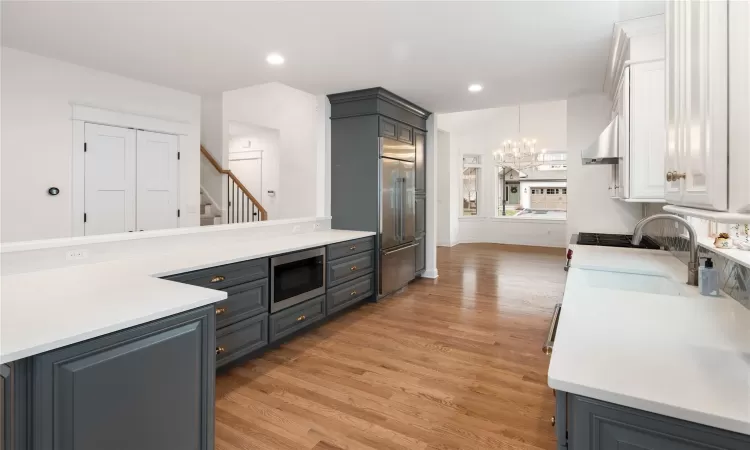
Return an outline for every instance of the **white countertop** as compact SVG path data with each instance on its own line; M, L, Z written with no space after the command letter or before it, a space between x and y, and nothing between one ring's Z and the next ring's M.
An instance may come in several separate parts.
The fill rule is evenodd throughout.
M217 302L228 297L225 292L158 279L159 277L315 247L375 235L371 232L331 230L260 239L256 237L247 239L237 238L230 242L218 237L215 241L202 236L197 245L182 246L164 254L151 254L135 258L6 276L0 277L0 364L9 362Z
M549 387L567 392L723 429L750 435L750 311L729 297L716 298L699 296L697 288L683 285L683 296L662 295L590 286L591 269L666 276L683 284L687 278L687 267L666 252L575 245L548 374Z

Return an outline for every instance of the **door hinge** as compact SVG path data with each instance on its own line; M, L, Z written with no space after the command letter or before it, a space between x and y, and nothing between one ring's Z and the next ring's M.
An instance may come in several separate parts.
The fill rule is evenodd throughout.
M177 159L180 160L180 152L178 152L177 155Z
M87 152L87 143L84 143L84 152Z
M84 213L84 223L88 222L87 221L87 215L88 214Z
M180 209L178 209L177 212L177 216L179 219L180 215Z

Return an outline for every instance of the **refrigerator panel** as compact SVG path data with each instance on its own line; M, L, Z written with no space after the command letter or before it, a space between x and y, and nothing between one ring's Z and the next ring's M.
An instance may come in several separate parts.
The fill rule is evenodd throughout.
M416 148L414 144L410 144L387 138L380 138L381 140L380 152L381 157L386 158L396 159L414 162L416 159Z
M401 167L402 173L401 177L402 181L402 188L400 193L402 197L400 202L402 206L401 211L401 222L400 243L410 243L415 240L416 218L415 193L415 163L402 162Z
M381 215L380 220L381 224L381 248L389 248L394 247L400 244L401 214L400 216L402 195L401 192L402 185L401 181L402 175L401 162L396 160L381 158Z
M388 251L381 252L381 267L380 296L386 295L396 291L406 285L415 278L415 270L416 244L410 244Z

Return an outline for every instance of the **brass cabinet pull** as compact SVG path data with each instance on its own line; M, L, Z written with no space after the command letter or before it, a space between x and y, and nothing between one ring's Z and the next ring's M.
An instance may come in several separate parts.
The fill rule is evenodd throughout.
M220 275L216 276L215 276L211 279L210 283L214 283L224 281L225 279L225 277Z
M358 293L356 291L352 291L350 294L350 296L354 296Z
M357 270L357 266L353 266L349 269L352 271L356 271Z
M224 307L220 308L218 308L215 310L215 314L218 315L222 314L226 312L226 308Z
M356 249L356 245L352 245L349 249L350 250L354 250Z
M666 181L670 182L674 181L673 174L673 172L672 171L668 171L666 174Z
M686 174L685 173L681 173L673 172L673 180L676 181L680 179L684 179L686 178Z
M306 316L304 315L299 316L296 320L298 322L302 321L306 319Z
M554 426L555 426L556 422L556 420L555 416L552 416L551 419L551 425Z
M218 355L226 351L226 349L224 347L221 346L217 347L215 351L217 356Z

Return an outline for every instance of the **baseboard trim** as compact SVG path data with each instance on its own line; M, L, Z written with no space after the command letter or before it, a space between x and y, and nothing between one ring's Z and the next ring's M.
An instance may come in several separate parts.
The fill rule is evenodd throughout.
M422 275L423 278L427 278L434 279L438 278L438 273L437 269L426 269Z

